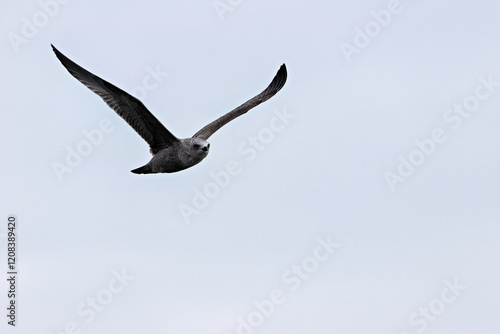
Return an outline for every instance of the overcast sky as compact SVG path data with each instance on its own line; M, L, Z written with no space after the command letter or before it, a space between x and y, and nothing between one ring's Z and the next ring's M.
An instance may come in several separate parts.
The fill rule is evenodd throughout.
M500 131L500 5L497 1L409 0L357 1L265 1L261 0L157 1L110 1L27 0L11 2L1 10L0 141L1 177L0 269L7 279L7 217L17 216L16 299L8 298L8 280L0 279L0 333L119 333L232 334L309 333L396 334L433 333L498 333L500 236ZM76 63L141 99L151 112L177 137L189 138L202 127L265 89L283 62L288 67L288 82L276 96L222 128L209 139L211 150L204 162L175 174L136 175L129 171L149 162L149 146L96 95L68 74L52 52L51 43ZM16 304L16 328L8 324L7 307L12 299Z

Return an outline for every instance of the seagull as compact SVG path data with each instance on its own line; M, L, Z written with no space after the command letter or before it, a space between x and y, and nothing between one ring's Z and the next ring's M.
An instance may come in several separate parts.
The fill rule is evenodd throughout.
M224 125L247 112L258 105L274 96L285 84L287 77L286 64L282 64L269 86L262 92L238 107L205 126L190 138L180 139L173 135L145 106L141 101L117 87L86 70L65 56L51 44L53 51L62 64L69 72L73 76L88 88L98 95L144 139L149 145L152 158L147 164L130 172L138 174L174 173L191 167L199 163L208 155L210 146L207 139Z

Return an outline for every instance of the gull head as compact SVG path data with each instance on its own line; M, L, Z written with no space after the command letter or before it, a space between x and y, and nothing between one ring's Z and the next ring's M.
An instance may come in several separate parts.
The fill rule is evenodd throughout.
M206 141L200 138L192 138L182 139L181 141L183 148L178 151L179 155L179 159L186 165L192 166L200 162L207 156L209 152L210 144Z

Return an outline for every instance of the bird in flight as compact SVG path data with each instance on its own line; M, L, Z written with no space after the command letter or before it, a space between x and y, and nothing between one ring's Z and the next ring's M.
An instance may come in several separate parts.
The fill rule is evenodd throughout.
M178 172L198 164L208 155L210 146L207 140L210 136L227 123L240 116L275 95L285 84L287 77L287 72L285 64L281 66L274 78L267 88L262 92L238 107L205 126L190 138L179 139L163 126L161 122L148 110L140 100L132 96L121 89L91 73L72 61L51 45L55 54L69 73L99 96L141 136L149 145L153 157L147 164L131 171L137 174L168 173Z

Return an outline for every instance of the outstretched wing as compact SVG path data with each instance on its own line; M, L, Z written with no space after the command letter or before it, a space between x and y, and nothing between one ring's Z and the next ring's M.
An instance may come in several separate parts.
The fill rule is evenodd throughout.
M193 138L197 137L206 140L214 133L223 126L232 120L242 115L258 105L274 96L285 84L287 77L287 72L285 64L283 63L271 83L264 91L248 101L214 121L204 127L193 136Z
M75 63L65 56L52 45L51 45L54 52L63 65L69 72L73 76L99 96L120 116L150 145L151 153L154 154L160 150L171 145L178 140L175 136L166 129L161 123L144 105L141 101L110 83L96 76Z

